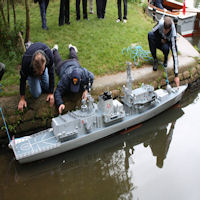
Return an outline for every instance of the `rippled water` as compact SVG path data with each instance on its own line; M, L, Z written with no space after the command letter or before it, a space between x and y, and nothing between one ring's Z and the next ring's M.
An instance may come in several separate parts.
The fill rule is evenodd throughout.
M27 199L33 200L37 199L60 200L66 199L95 200L135 199L140 200L196 200L200 199L200 192L199 188L200 182L200 150L199 146L200 136L200 125L199 121L200 107L200 88L195 92L189 93L188 91L181 102L160 115L144 123L139 127L128 133L121 132L97 142L58 156L36 162L30 164L22 165L13 160L13 154L4 147L0 152L0 200Z

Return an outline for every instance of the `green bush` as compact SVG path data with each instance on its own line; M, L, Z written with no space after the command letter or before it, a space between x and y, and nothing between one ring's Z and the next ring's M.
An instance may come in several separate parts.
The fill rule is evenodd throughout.
M10 55L10 51L13 52L19 52L18 45L18 34L21 30L25 29L20 21L16 26L11 28L7 25L4 25L2 22L2 20L0 20L1 21L0 26L0 48L4 49L5 52L9 52Z

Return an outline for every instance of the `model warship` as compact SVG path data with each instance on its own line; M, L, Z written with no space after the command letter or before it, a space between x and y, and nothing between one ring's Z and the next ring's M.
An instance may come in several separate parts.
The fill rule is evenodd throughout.
M52 119L52 128L42 131L32 135L14 139L9 143L9 147L12 148L16 159L21 163L25 163L49 157L67 151L71 150L95 141L119 131L135 125L151 118L157 115L167 109L181 100L183 94L187 87L187 85L180 86L179 88L172 88L168 85L166 90L162 89L154 90L153 86L143 84L140 88L132 90L131 63L127 64L127 86L122 87L124 95L122 98L122 102L112 98L111 92L106 92L99 96L97 105L89 92L87 100L88 101L82 100L82 104L81 109L56 117Z

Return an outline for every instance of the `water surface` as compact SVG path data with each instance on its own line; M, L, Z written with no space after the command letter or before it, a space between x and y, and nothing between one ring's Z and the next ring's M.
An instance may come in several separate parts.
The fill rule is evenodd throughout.
M200 148L199 150L200 132L199 114L200 112L200 89L190 94L188 91L181 102L158 116L144 123L139 127L128 133L124 132L118 133L102 140L75 150L50 158L29 164L21 165L14 160L12 152L5 148L1 148L0 159L0 199L4 200L25 199L35 200L36 199L61 200L65 199L82 200L100 200L104 199L108 200L125 199L148 200L175 200L179 199L184 200L196 200L200 199L200 192L199 188L200 182Z

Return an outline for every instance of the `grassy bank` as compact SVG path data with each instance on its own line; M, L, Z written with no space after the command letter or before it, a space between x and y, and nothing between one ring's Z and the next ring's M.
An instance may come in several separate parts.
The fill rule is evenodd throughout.
M75 0L70 0L70 25L58 26L59 7L60 1L58 0L54 0L49 3L47 11L47 24L50 30L46 31L41 29L41 22L39 6L40 5L31 3L30 5L31 27L31 41L33 42L40 41L46 43L51 49L54 44L58 44L60 53L63 59L68 59L68 44L70 43L77 46L79 59L82 66L87 68L95 74L95 76L101 76L105 74L110 74L125 71L125 62L131 58L121 55L122 48L127 48L132 43L137 43L147 50L149 49L148 45L147 36L148 31L152 29L153 24L151 19L144 14L141 6L134 3L128 3L128 20L127 24L120 23L116 23L117 15L117 4L116 0L110 0L107 2L106 13L106 18L102 20L97 19L96 12L96 4L94 0L94 7L95 15L88 14L88 20L82 20L82 5L81 8L81 20L76 22ZM6 95L13 95L18 93L19 77L19 65L21 61L21 56L16 57L13 53L7 54L1 48L0 61L6 64L7 71L4 76L2 82L3 88L3 92L0 93L1 96ZM16 7L17 21L21 21L25 26L25 9L23 5L19 5Z

